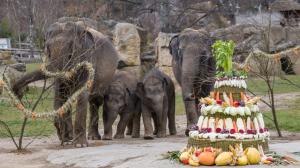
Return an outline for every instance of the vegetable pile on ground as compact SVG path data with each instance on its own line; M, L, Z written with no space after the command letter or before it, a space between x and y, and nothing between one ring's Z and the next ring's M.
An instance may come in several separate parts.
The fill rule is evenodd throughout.
M222 151L222 149L217 149L212 147L198 148L192 147L183 149L182 151L178 151L168 152L166 156L169 160L176 161L185 165L196 166L204 165L206 166L210 166L214 165L219 166L227 166L231 165L232 166L236 165L240 166L251 165L263 164L272 165L280 165L297 164L298 161L287 156L280 156L274 152L266 153L265 155L260 145L259 149L252 147L247 148L244 150L241 144L237 144L234 146L229 146L229 151Z

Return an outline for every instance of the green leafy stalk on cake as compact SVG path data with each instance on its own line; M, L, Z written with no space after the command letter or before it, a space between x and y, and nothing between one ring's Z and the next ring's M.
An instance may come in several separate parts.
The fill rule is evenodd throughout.
M245 77L247 76L246 72L233 70L233 65L232 58L234 53L235 43L231 40L227 41L217 40L212 46L213 55L216 61L216 66L217 70L216 75L218 78L227 77Z

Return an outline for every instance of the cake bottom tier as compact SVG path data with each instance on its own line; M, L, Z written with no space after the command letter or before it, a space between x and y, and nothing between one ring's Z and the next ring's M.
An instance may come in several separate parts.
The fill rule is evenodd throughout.
M217 140L213 142L208 139L199 139L191 138L191 136L188 140L188 144L187 147L193 147L202 148L207 147L220 148L224 151L229 151L229 145L235 146L233 145L242 143L244 149L246 149L248 147L253 147L258 148L259 145L261 145L265 153L269 151L268 140L237 140L233 139Z

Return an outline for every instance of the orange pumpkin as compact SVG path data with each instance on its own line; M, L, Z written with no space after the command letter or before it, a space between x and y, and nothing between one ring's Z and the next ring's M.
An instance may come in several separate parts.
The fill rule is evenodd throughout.
M214 165L215 161L215 154L212 152L203 152L198 156L200 164L203 165L208 165L206 166Z

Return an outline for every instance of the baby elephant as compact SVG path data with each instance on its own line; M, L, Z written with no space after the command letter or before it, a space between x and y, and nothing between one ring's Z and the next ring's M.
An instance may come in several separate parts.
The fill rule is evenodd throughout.
M117 139L124 138L124 132L127 125L128 129L128 134L132 134L133 137L139 137L140 113L140 102L138 98L135 93L137 84L137 80L135 76L128 72L122 71L118 71L114 76L112 83L109 86L104 97L103 113L104 133L103 140L112 140L112 126L118 115L120 115L120 120L117 126L117 131L114 137Z
M137 89L137 94L140 98L142 102L142 114L144 125L145 131L144 135L144 139L153 139L153 134L158 136L158 138L166 136L166 132L167 118L168 120L169 131L171 135L176 135L175 116L175 92L174 85L171 79L167 75L155 68L154 68L145 75L143 82L139 82ZM151 118L153 118L155 129L153 133L152 121Z

